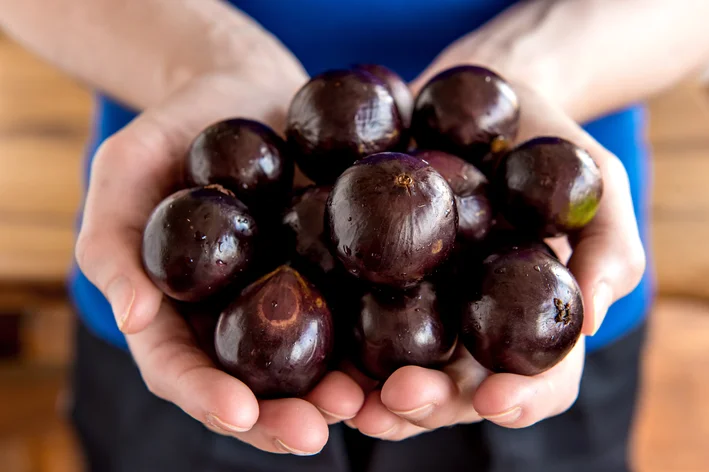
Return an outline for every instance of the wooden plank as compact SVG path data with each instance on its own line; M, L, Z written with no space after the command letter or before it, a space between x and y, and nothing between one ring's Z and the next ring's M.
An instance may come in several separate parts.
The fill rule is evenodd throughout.
M703 374L709 370L709 305L705 302L696 302L664 299L658 302L651 318L652 322L645 360L642 395L634 437L634 456L639 472L704 472L709 470L709 449L705 446L709 435L709 409L705 406L709 391L709 377Z
M83 143L75 138L67 139L37 136L28 136L17 138L4 138L0 135L0 224L4 225L20 222L51 226L70 227L74 222L82 191L81 164L83 160Z
M681 84L655 97L649 102L650 116L650 138L654 143L668 142L691 143L701 143L705 146L709 145L709 89L692 80Z
M13 364L1 364L0 369L0 438L22 434L35 433L56 424L60 417L57 410L58 400L66 385L66 372L65 368L47 367L29 367Z
M709 171L709 147L691 147L674 150L659 145L654 152L654 189L653 208L656 219L689 219L695 221L703 221L707 222L706 233L709 238Z
M50 227L36 224L19 222L11 225L5 225L0 233L0 283L5 281L13 283L27 282L34 283L44 282L54 284L64 279L69 270L72 259L75 234L72 228L63 226Z

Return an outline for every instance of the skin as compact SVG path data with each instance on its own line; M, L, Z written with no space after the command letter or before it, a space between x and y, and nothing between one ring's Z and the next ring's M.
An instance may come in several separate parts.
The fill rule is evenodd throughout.
M575 401L583 365L583 337L565 360L540 376L527 378L506 374L488 376L462 348L457 351L454 362L440 372L407 366L398 371L378 390L353 368L328 374L305 399L258 401L243 383L218 370L200 349L187 326L140 268L140 235L148 214L179 180L179 162L194 137L208 125L238 113L282 130L288 100L307 79L301 65L275 38L237 10L217 0L144 0L136 3L117 0L0 0L0 27L30 49L77 78L145 112L103 145L94 161L81 232L77 244L77 260L85 275L106 295L149 390L175 404L214 431L235 437L263 450L277 453L314 454L327 443L327 423L345 419L368 435L398 440L429 429L486 418L507 427L523 427L564 411ZM581 0L574 2L538 0L517 4L480 29L448 46L412 86L414 93L434 74L460 63L478 63L492 68L511 81L521 100L522 116L518 141L542 134L560 135L587 149L602 169L605 191L597 217L574 240L570 265L583 291L586 311L584 334L596 332L611 302L632 291L644 271L645 258L636 227L626 173L621 163L576 124L641 99L670 86L709 61L709 37L704 33L709 4L704 0L669 2L665 0ZM563 241L554 249L569 256Z

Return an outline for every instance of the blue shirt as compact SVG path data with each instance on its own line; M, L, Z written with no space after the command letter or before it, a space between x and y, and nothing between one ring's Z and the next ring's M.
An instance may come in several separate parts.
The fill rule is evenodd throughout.
M346 67L355 63L376 63L390 67L408 80L413 79L450 43L480 26L511 5L515 0L311 0L290 1L274 0L235 0L233 4L254 18L283 42L298 58L311 75L333 68ZM647 248L649 160L646 138L646 113L643 106L638 105L602 118L586 125L586 130L623 161L628 173L640 231ZM587 350L593 350L618 338L641 322L649 309L653 292L653 284L648 271L639 286L629 295L612 306L599 332L587 340ZM101 337L117 346L126 347L125 340L117 327L109 305L103 295L75 268L70 281L70 292L80 315L89 328ZM124 126L135 116L135 112L100 94L97 98L95 131L86 168L87 182L90 161L101 142Z

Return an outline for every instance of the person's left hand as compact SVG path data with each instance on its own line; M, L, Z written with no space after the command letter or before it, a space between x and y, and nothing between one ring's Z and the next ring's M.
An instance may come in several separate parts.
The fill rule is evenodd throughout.
M366 435L389 440L401 440L427 430L486 419L502 426L513 428L525 427L565 411L575 402L584 365L585 343L582 335L575 347L560 363L542 374L530 377L511 374L492 374L477 363L463 346L459 345L450 364L437 371L409 365L399 369L378 389L370 390L364 405L355 418L346 422ZM605 149L563 112L527 86L512 84L520 99L522 114L517 144L536 136L549 135L563 137L586 149L600 167L604 182L604 192L597 216L578 234L571 238L572 257L566 239L549 241L563 261L567 261L582 290L585 308L583 334L591 335L597 331L611 303L629 293L639 283L645 267L645 255L639 236L630 193L627 174L619 159Z

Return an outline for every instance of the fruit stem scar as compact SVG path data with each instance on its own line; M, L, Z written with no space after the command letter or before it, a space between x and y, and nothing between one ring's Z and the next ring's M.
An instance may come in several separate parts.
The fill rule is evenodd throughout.
M563 304L563 301L557 298L554 298L554 303L557 313L555 319L556 323L562 323L567 326L570 323L572 318L570 310L571 308L570 303Z
M413 178L407 174L403 173L395 176L395 185L406 189L409 194L411 194L411 187L413 184Z
M502 136L496 136L492 141L490 146L493 153L498 153L502 152L506 150L510 147L510 143L507 139Z

